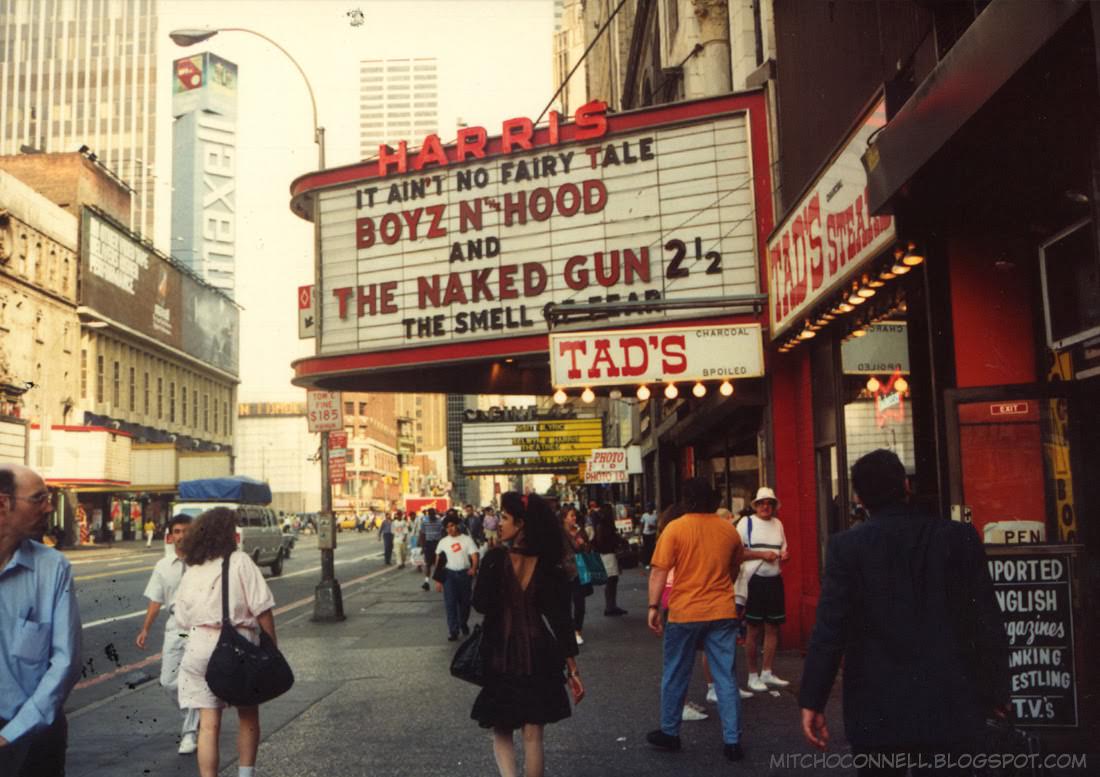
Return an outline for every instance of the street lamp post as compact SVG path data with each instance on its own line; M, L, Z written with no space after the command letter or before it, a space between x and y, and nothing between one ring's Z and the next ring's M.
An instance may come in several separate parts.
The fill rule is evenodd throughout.
M313 621L341 621L345 619L340 586L335 576L334 551L336 531L332 510L331 487L329 481L329 469L328 432L321 432L321 512L319 522L327 522L331 540L333 547L321 549L321 579L315 590ZM267 36L252 29L236 27L226 27L209 30L183 29L172 31L169 36L177 45L185 47L206 41L221 32L241 32L260 38L282 52L298 71L307 89L311 102L314 137L318 150L318 169L325 169L324 128L319 125L315 95L308 77L296 59L281 45ZM321 248L319 223L320 211L318 197L313 196L314 248L314 284L315 293L320 291L322 279ZM323 326L321 316L317 316L315 326L315 350L319 354ZM324 536L324 532L319 532L319 536Z

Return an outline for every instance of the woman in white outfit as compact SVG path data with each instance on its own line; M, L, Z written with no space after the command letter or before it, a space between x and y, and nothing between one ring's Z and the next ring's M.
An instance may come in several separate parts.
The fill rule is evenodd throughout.
M202 514L193 525L184 542L185 559L188 567L176 594L175 615L178 626L189 630L187 643L179 674L179 701L182 708L199 708L198 764L201 777L217 777L219 761L219 739L222 711L227 705L211 692L205 680L206 668L217 641L222 621L222 559L229 555L229 616L239 633L258 644L261 627L275 641L272 594L259 569L247 555L237 550L235 512L227 508L215 508ZM258 706L237 708L240 725L238 739L240 777L253 777L260 732Z

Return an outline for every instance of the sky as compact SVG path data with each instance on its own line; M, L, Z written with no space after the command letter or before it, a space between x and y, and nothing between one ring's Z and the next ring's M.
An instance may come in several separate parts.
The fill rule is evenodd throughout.
M538 117L552 94L553 0L159 0L157 214L156 245L171 252L169 199L171 195L171 62L206 50L237 64L239 76L237 186L237 298L241 311L240 401L301 401L305 391L290 385L292 360L313 353L313 342L298 340L297 288L313 281L313 226L290 213L289 185L300 174L318 169L309 96L300 74L282 52L249 33L224 31L203 44L181 49L167 37L175 29L249 28L276 41L298 61L314 89L319 124L325 128L327 167L355 163L359 153L358 62L363 59L398 57L437 57L439 69L440 135L450 141L457 122L491 128L510 116ZM364 24L353 26L351 12L362 11ZM408 142L419 147L421 137Z

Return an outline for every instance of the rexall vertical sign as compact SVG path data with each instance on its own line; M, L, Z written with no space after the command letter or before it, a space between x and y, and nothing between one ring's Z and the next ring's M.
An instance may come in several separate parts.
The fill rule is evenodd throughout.
M207 52L175 60L173 68L173 154L172 255L196 272L203 280L233 296L235 281L237 102L237 65Z

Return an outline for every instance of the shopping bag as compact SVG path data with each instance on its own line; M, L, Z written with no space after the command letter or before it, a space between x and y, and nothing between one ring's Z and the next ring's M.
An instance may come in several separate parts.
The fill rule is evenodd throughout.
M577 553L575 557L578 573L578 580L581 585L602 585L607 583L608 578L607 573L599 554L592 551Z

